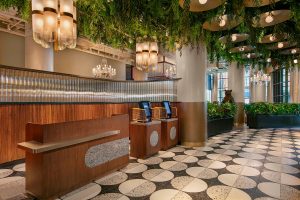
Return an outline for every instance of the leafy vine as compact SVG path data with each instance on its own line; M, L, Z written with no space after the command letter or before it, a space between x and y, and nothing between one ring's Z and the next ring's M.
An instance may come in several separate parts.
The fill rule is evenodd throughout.
M281 55L279 50L271 50L267 47L271 45L257 43L263 36L269 34L287 34L288 41L292 43L297 43L296 47L300 47L300 4L299 0L282 0L276 3L272 0L271 4L266 6L251 8L247 8L243 6L243 0L226 0L224 4L214 9L203 12L189 12L190 0L185 0L182 8L177 0L77 0L78 22L79 35L85 37L94 41L104 43L119 48L127 48L134 49L136 41L146 38L158 41L163 48L173 51L177 48L181 48L184 45L190 45L196 48L202 39L206 44L210 61L217 61L223 59L229 61L237 61L243 64L248 63L262 67L266 67L270 64L266 61L269 57L274 58L272 65L289 67L294 66L293 59L297 58L297 55ZM253 19L257 18L261 13L280 9L287 9L291 10L292 15L290 20L273 26L262 28L254 28L252 25ZM243 18L242 22L238 27L228 30L213 32L203 29L203 23L223 14L227 14ZM30 19L30 0L0 0L0 9L7 9L11 7L17 8L21 17L25 19ZM260 56L254 59L247 59L240 53L230 53L229 49L242 45L249 45L257 47L253 52ZM240 43L228 43L224 44L218 39L223 36L228 36L234 33L246 33L250 35L247 41ZM254 0L258 6L261 0Z

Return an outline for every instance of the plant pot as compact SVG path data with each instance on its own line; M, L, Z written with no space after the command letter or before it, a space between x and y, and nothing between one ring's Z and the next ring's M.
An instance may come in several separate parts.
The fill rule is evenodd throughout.
M234 119L232 118L224 118L222 119L216 119L208 120L208 128L207 126L208 137L209 137L225 132L231 131L233 129L233 125Z
M300 127L300 116L298 115L251 115L247 114L247 124L249 127L250 128L258 129L265 128L285 128Z

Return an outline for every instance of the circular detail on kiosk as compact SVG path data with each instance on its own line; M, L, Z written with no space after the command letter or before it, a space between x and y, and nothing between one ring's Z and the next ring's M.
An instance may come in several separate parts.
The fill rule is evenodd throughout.
M150 136L150 143L152 147L154 147L158 144L159 138L158 132L157 131L153 131Z
M170 139L173 140L176 138L176 127L173 126L170 130Z

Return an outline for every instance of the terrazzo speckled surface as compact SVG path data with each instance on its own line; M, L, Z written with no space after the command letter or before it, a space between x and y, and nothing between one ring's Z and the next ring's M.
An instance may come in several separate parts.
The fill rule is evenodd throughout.
M300 200L300 129L262 129L258 130L250 129L236 130L215 136L208 140L205 147L198 147L190 148L179 146L165 151L161 151L156 155L145 160L131 158L128 166L118 171L108 175L59 198L67 200L82 200L86 199L101 200L126 200L130 199L137 200L189 200L193 199L198 200L202 199L207 200L211 199L218 200L272 200L276 199L289 200ZM9 200L33 199L25 193L25 178L26 169L24 163L17 163L0 167L0 199Z

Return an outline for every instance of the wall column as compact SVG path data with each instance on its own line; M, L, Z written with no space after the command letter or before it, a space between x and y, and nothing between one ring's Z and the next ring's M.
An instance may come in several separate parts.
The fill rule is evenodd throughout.
M232 95L234 99L237 106L237 113L234 120L236 125L243 125L245 121L244 116L245 116L244 113L244 67L243 66L239 66L237 62L233 62L229 67L228 72L228 89L231 90L232 90Z
M212 102L217 102L218 100L218 78L217 73L214 73L213 76L213 82L212 97Z
M268 90L267 97L267 102L269 103L273 103L273 75L271 72L270 77L271 78L270 82L267 83L267 92Z
M29 22L26 26L25 35L25 67L28 68L40 70L50 71L54 71L54 56L53 47L48 48L44 48L33 40L32 33L31 25Z
M291 73L290 76L290 91L291 103L300 103L300 75L299 68L297 67L295 67Z
M202 42L199 47L193 49L189 46L185 46L180 50L182 51L176 50L177 77L182 78L178 83L178 101L181 102L180 111L180 127L181 141L182 145L189 146L202 146L206 140L207 136L207 115L206 90L206 82L207 55L206 46Z
M266 95L266 85L265 83L261 84L257 83L259 84L253 84L254 88L255 96L254 102L267 102Z

